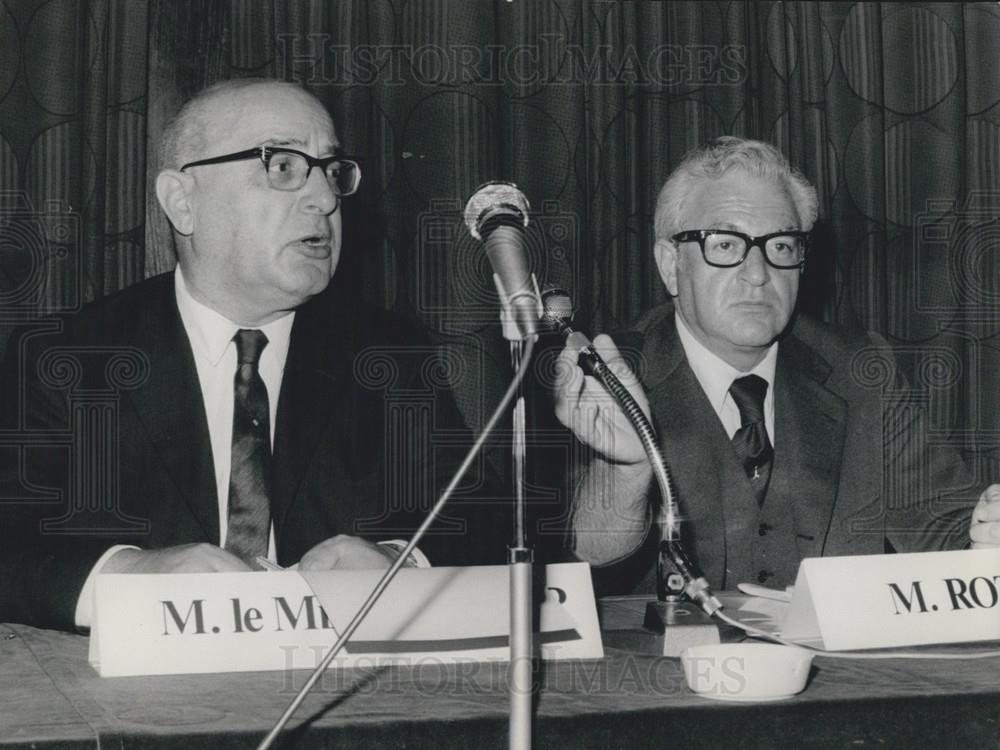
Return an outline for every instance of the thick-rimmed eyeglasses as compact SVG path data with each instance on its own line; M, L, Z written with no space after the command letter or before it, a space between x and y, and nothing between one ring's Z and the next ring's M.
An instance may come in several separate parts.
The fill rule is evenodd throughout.
M187 163L181 167L181 171L194 167L211 165L255 158L259 158L264 166L269 186L275 190L294 191L304 187L313 167L319 167L326 178L333 193L340 199L356 192L361 180L360 166L354 158L338 155L317 158L290 148L271 146L261 146L242 151Z
M705 262L712 266L725 268L738 266L746 260L752 247L757 246L761 248L766 262L773 267L779 269L792 269L802 267L805 261L808 247L809 233L802 231L784 231L756 237L733 231L709 229L684 231L672 236L673 242L698 242Z

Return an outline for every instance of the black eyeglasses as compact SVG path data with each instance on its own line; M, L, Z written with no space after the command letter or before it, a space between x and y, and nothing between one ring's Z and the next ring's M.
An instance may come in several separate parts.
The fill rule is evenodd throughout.
M739 266L748 257L750 249L755 246L761 247L766 263L777 269L792 269L802 267L805 261L810 233L802 231L783 231L756 237L733 231L709 229L684 231L670 237L675 242L698 242L705 262L712 266L725 268Z
M271 146L261 146L234 153L191 162L181 166L181 172L192 167L211 165L255 158L259 158L265 169L269 186L277 190L294 191L304 187L313 167L319 167L324 174L334 194L339 198L348 196L356 192L361 180L360 166L354 158L338 155L316 158L294 149Z

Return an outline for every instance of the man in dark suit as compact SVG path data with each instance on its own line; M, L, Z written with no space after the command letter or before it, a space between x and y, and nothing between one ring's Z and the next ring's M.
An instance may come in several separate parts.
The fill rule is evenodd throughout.
M90 306L80 314L12 341L7 385L18 414L7 419L38 438L3 469L5 575L0 583L0 620L64 627L89 625L94 577L103 572L200 572L254 570L263 558L304 569L389 567L471 444L430 345L417 327L383 311L359 309L329 287L341 250L341 199L357 189L361 168L340 150L331 119L319 102L299 87L275 81L241 80L212 86L186 104L165 133L156 195L174 230L180 264L175 272L155 277ZM503 526L489 492L474 476L463 489L467 502L451 507L408 564L466 564L503 561Z
M656 209L656 263L673 303L654 309L617 340L625 359L607 336L596 341L652 419L676 483L683 539L712 586L731 588L743 580L779 587L794 583L799 562L805 557L961 548L969 544L973 505L980 496L971 537L977 542L1000 541L995 487L983 492L953 449L929 441L927 412L900 387L885 343L866 335L847 335L804 317L793 319L800 275L817 211L816 190L768 143L724 137L688 155L662 188ZM654 590L656 550L662 518L645 454L627 421L594 380L576 367L574 351L563 351L565 377L557 388L557 415L590 450L590 461L576 479L572 526L574 553L598 566L597 579L605 590Z

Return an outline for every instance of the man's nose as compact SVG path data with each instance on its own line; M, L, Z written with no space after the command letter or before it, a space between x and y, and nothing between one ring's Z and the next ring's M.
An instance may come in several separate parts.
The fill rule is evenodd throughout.
M303 187L302 205L304 210L311 213L320 213L324 215L332 214L339 206L340 199L334 191L322 170L316 165L311 166L307 175L306 183Z
M749 248L748 254L741 266L741 277L753 285L761 285L769 281L770 269L766 260L764 246L756 244Z

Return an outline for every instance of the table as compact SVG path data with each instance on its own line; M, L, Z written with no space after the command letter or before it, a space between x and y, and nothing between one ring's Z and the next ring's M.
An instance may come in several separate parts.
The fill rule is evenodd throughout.
M1000 659L965 661L927 660L848 661L817 657L806 692L782 702L741 704L717 702L690 693L677 660L610 647L602 661L548 663L540 670L534 747L549 748L884 747L997 747L1000 742ZM239 748L254 747L308 675L304 672L100 679L88 664L86 637L16 625L0 625L0 748ZM486 749L506 747L506 664L447 665L430 661L416 666L328 672L298 713L278 748L350 747L445 747ZM642 599L621 598L602 602L602 625L609 633L641 622Z

